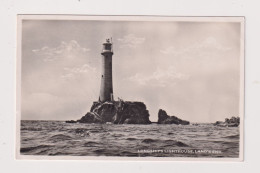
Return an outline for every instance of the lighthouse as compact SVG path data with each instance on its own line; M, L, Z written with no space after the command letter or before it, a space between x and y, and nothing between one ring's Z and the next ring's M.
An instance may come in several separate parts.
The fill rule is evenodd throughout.
M102 61L101 66L102 64L101 71L101 83L99 99L100 102L113 101L113 91L112 72L112 57L113 53L112 46L112 39L106 39L106 41L107 42L103 43L103 48L101 53L102 57Z

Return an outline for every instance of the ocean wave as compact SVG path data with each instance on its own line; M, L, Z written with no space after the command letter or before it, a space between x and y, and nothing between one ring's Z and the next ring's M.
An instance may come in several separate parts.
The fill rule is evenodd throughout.
M98 145L100 143L90 141L83 144L85 145L82 146L87 147L92 147Z
M240 145L239 144L239 143L235 141L231 141L231 142L226 141L221 144L228 146L233 147Z
M26 131L24 130L29 131L42 131L42 128L38 127L23 127L22 126L21 131Z
M169 132L169 133L166 134L168 135L173 135L174 133L173 132Z
M184 147L188 147L190 146L180 141L172 140L165 140L162 142L166 144L166 146L170 146L175 147L173 146Z
M137 138L127 138L126 140L132 141L137 140Z
M103 131L97 130L89 130L90 133L99 133Z
M125 135L122 134L112 134L113 137L121 137Z
M184 147L188 147L190 146L180 141L172 140L160 140L148 138L141 141L143 143L150 144L150 143L163 144L165 146L170 146L175 147L173 146Z
M48 139L51 141L57 142L58 141L70 140L73 138L70 136L61 134L57 134L57 135L52 136Z
M157 142L158 140L147 138L148 139L144 139L140 142L145 143L149 143L147 144Z
M50 153L47 155L52 156L56 156L69 155L67 153L61 152L57 152L53 153Z
M118 152L118 156L123 156L134 157L138 156L138 154L134 152L127 151L123 151L119 153Z
M111 156L131 156L144 157L148 156L157 157L220 157L239 157L239 130L236 128L220 128L212 125L194 126L181 126L159 125L155 124L143 126L141 125L123 125L77 124L67 124L57 121L53 122L45 121L22 121L21 132L21 144L20 153L24 155L61 155L88 156L93 155L98 156L102 155ZM155 153L141 153L137 150L142 149L164 149L168 150L175 149L187 149L220 150L222 153L213 155L208 153L200 154L191 154Z
M240 135L239 137L239 134L235 135L226 136L223 138L234 139L239 139Z
M38 150L37 151L42 149L46 149L54 146L48 145L40 145L38 146L28 147L20 148L20 152L22 153L26 153L34 151Z
M82 136L80 137L90 136L91 135L91 131L90 133L89 129L81 128L77 128L77 130L76 128L74 132L77 133L75 134Z
M104 149L96 149L98 150L94 150L94 153L98 154L102 154L102 155L106 153L108 151Z

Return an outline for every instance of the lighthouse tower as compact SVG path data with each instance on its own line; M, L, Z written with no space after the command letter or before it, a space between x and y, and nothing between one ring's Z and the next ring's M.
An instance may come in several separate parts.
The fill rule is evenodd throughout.
M101 85L99 99L100 102L113 101L113 92L112 73L112 57L113 53L111 40L107 38L105 43L103 43L103 49L101 53L102 57L102 61L101 76Z

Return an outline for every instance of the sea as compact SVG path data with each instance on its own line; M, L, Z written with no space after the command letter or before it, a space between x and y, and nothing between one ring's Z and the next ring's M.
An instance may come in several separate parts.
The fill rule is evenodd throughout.
M239 158L239 140L240 138L239 127L221 127L210 124L206 124L176 125L172 124L166 125L157 124L141 125L135 125L125 124L121 125L111 124L93 124L71 123L66 123L63 121L40 121L22 120L20 134L20 154L23 155L73 156L102 156L137 157L188 157L211 158Z

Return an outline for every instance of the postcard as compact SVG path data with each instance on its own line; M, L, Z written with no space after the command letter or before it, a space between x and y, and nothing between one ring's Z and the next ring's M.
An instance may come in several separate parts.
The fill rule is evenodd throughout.
M244 79L244 17L204 17L136 16L101 16L79 15L18 15L17 43L16 110L16 151L17 159L28 159L37 160L41 159L76 160L172 160L243 161Z

